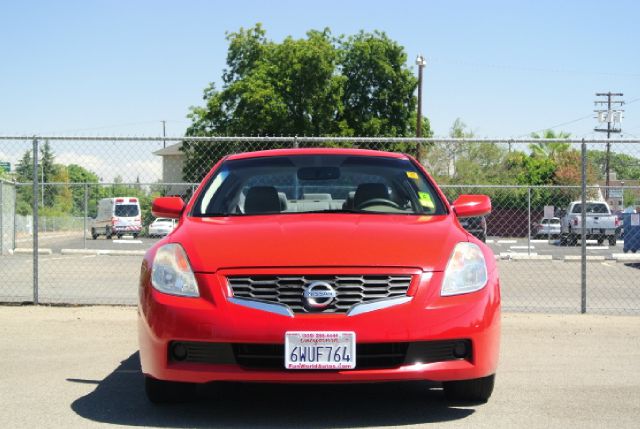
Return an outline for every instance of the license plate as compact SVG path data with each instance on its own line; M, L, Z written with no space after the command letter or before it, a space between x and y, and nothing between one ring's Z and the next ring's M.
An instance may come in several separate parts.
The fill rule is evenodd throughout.
M356 365L356 359L355 332L313 331L298 331L285 333L285 369L331 370L354 369Z

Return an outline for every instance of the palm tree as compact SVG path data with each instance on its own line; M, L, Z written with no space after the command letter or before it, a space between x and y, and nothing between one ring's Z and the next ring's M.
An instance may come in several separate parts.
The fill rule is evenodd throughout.
M553 142L543 142L530 144L529 147L533 154L535 156L552 159L556 159L559 154L566 152L570 149L571 145L569 143L561 141L569 138L571 133L561 131L557 133L550 129L548 129L541 134L532 132L531 137L537 139L558 140Z

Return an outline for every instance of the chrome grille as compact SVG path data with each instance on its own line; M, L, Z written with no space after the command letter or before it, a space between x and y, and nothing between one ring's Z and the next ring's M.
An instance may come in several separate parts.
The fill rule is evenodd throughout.
M345 313L354 305L376 300L406 296L411 280L411 275L338 275L330 276L308 275L284 275L280 276L231 276L226 278L235 298L253 299L287 305L296 313L314 312L331 313ZM330 305L324 309L315 311L306 307L303 298L303 292L310 283L320 281L329 283L336 293L336 297Z

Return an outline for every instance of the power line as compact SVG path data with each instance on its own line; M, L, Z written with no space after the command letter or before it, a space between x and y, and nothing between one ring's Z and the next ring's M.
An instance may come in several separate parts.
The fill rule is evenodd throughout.
M150 124L156 124L163 121L153 120L149 120L151 121L146 121L127 123L106 125L102 126L86 128L75 129L71 129L63 130L55 132L51 132L51 134L55 134L73 132L88 131L99 130L132 126ZM189 121L183 120L163 120L166 122L191 123Z
M519 136L516 138L525 137L531 135L532 133L545 132L543 131L554 129L563 126L571 124L590 118L593 118L591 114L576 119L558 124L548 127L542 128Z
M482 63L470 62L456 59L452 60L432 58L432 63L452 64L470 67L480 67L496 69L500 69L539 73L540 72L574 74L608 76L640 77L640 73L623 73L607 72L593 71L577 70L553 68L545 68L525 66L520 66L500 64Z
M528 132L530 133L520 135L515 138L527 137L533 133L543 132L547 130L554 129L563 126L572 124L593 117L592 115L587 115L575 119L548 127L542 128L534 131ZM626 107L627 106L636 102L640 101L640 97L624 103ZM591 134L593 133L588 133L583 135ZM632 128L635 129L637 128Z

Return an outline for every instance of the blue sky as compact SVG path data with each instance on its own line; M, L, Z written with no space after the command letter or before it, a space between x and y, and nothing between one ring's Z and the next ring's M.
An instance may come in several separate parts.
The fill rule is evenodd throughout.
M437 135L445 135L455 118L460 117L481 137L514 137L590 115L593 109L594 92L609 91L624 92L627 102L640 98L640 58L638 54L640 1L622 0L613 3L598 1L333 1L119 1L0 1L0 135L56 133L102 135L160 135L162 119L167 120L167 134L180 136L189 123L185 117L190 106L200 104L203 90L209 81L220 82L227 49L225 33L262 22L270 39L278 41L289 35L302 38L307 30L329 27L334 34L352 34L361 30L382 30L405 47L411 63L420 51L426 58L423 110ZM623 128L627 137L640 137L640 100L627 105ZM578 137L592 137L596 119L587 118L559 127Z

